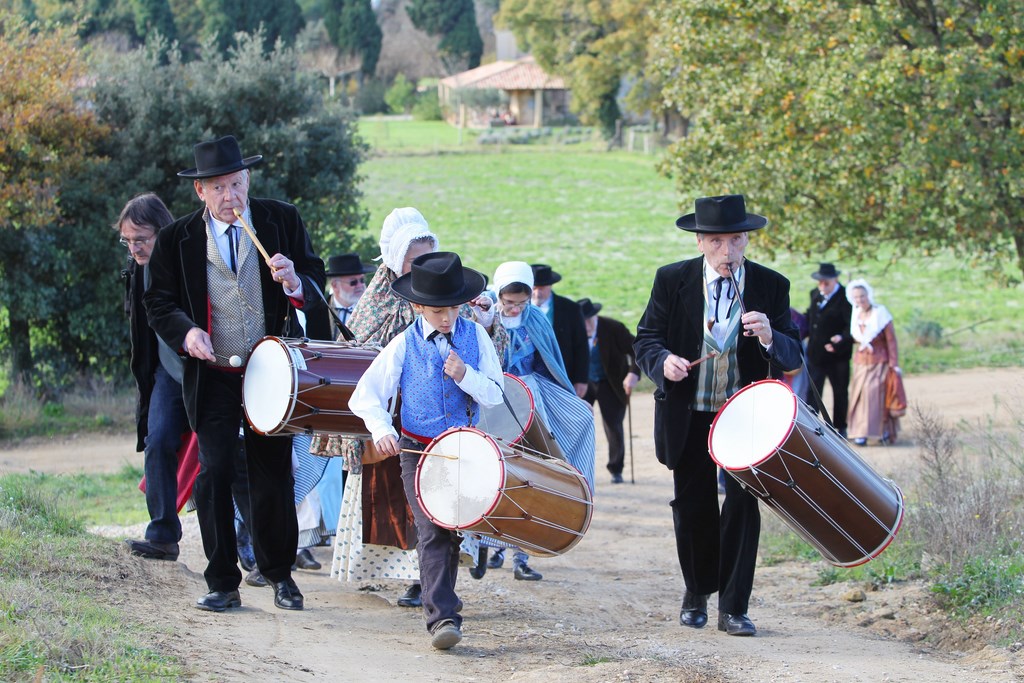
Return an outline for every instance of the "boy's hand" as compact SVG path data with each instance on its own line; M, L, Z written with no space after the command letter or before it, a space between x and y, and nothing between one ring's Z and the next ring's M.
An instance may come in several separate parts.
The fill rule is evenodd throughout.
M453 378L457 383L462 381L466 373L466 366L464 362L454 351L450 349L447 359L445 360L444 369L445 374Z
M397 439L391 434L381 438L375 445L379 452L387 456L394 456L399 455L400 451Z

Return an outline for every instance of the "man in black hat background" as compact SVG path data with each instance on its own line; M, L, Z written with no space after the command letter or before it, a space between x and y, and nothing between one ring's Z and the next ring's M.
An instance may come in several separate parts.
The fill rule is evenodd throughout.
M826 377L832 387L833 401L832 424L843 437L847 435L848 390L850 378L850 364L853 346L850 325L852 314L852 305L847 299L844 286L839 283L838 278L841 273L832 263L821 263L818 270L810 276L817 281L817 288L810 290L810 305L807 311L808 332L807 361L809 376L814 388L810 393L810 404L820 413L825 415L821 396Z
M633 351L634 337L624 324L614 319L598 315L603 305L584 298L577 301L584 319L589 348L589 380L588 391L583 398L592 405L597 400L609 451L607 467L612 476L612 483L623 483L625 440L623 424L631 393L639 379L640 371L634 360Z
M328 260L326 276L331 294L328 305L335 310L342 324L347 324L348 319L366 288L367 274L373 272L376 268L363 264L359 255L354 253L331 256ZM306 335L312 339L337 340L340 334L335 317L327 314L307 321Z
M546 315L553 328L569 380L574 386L577 396L583 399L587 390L589 371L589 355L587 339L583 318L577 303L566 297L554 293L551 287L563 278L547 264L530 264L535 278L532 293L532 303Z
M731 477L726 477L724 502L719 510L715 463L709 455L708 440L713 418L728 398L744 386L801 366L800 338L789 313L789 281L778 273L743 258L750 231L765 227L767 219L746 212L743 195L697 198L694 213L680 217L676 226L695 233L701 256L661 267L656 273L650 300L639 324L634 347L638 366L655 382L655 445L657 458L673 472L674 489L673 512L677 551L685 586L679 622L686 627L701 628L707 623L707 598L718 591L718 629L731 635L748 636L757 632L747 613L752 587L760 529L758 500ZM695 361L713 352L717 355L694 366Z
M250 528L258 569L275 590L274 604L281 609L303 609L303 597L291 577L291 566L296 557L297 533L290 437L257 435L242 418L242 371L253 346L265 335L283 335L298 308L308 315L323 315L323 302L313 291L324 287L324 263L316 256L297 208L281 201L249 198L250 168L260 163L262 156L243 158L236 138L228 136L194 146L196 166L177 175L191 179L203 207L160 231L149 264L153 283L144 298L151 327L170 347L185 355L183 390L188 419L199 440L201 470L195 482L197 513L208 563L204 574L210 592L195 603L199 610L220 611L242 605L238 591L242 576L236 564L234 513L231 491L239 445L239 424L243 426L251 511ZM270 258L263 258L245 226L251 228Z

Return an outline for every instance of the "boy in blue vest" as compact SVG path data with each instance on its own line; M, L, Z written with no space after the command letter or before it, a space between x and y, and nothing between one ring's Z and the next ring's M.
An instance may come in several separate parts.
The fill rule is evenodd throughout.
M457 532L433 524L417 501L415 478L421 450L448 428L475 425L479 417L479 405L496 405L502 402L502 370L491 340L482 325L459 316L460 305L476 298L484 289L486 281L482 273L463 267L457 253L435 252L422 255L413 261L411 271L391 284L393 293L411 302L418 318L387 345L360 379L349 401L349 409L363 420L377 448L384 456L400 456L404 489L414 515L425 618L434 648L446 650L461 641L461 604L455 592L461 538ZM401 437L395 432L388 402L401 389Z

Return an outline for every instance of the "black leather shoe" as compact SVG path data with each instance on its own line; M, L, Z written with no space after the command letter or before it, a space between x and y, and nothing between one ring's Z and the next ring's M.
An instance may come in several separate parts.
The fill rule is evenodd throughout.
M258 568L252 570L245 576L244 581L247 585L258 588L267 587L269 584Z
M740 636L752 636L756 634L756 628L746 614L736 615L720 612L718 619L718 629L725 632L729 635Z
M624 479L621 473L613 473L611 481L613 484L619 484L624 483Z
M515 565L514 570L514 578L517 580L534 581L538 581L542 579L542 575L531 568L525 563L520 563Z
M295 565L298 569L309 570L318 570L322 568L322 564L315 559L309 549L302 549L297 553L296 558Z
M472 578L480 580L486 573L488 566L488 548L485 546L481 546L478 551L477 561L476 566L470 568L469 572Z
M304 598L292 578L288 577L283 581L273 583L275 593L274 604L279 608L289 610L302 610L304 607Z
M237 590L224 592L222 591L214 591L196 600L196 608L207 611L220 612L230 608L237 608L241 606L240 594Z
M706 624L708 620L707 611L707 595L699 595L686 590L684 594L680 616L680 624L692 628L703 628Z
M504 549L500 548L496 550L487 563L487 567L491 569L497 569L502 567L504 562Z
M179 547L177 543L165 543L147 540L126 540L126 544L129 546L131 554L141 557L152 559L175 561L178 557L179 553Z
M422 606L421 594L422 588L418 582L410 586L405 593L397 601L398 606L417 608Z

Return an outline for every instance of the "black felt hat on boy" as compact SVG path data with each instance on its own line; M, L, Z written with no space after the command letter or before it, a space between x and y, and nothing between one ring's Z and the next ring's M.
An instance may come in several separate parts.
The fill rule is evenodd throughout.
M461 305L477 297L484 290L486 279L482 273L462 266L460 257L452 252L435 252L421 255L413 261L410 273L400 277L391 284L392 291L397 295L413 303L429 306L441 307Z

